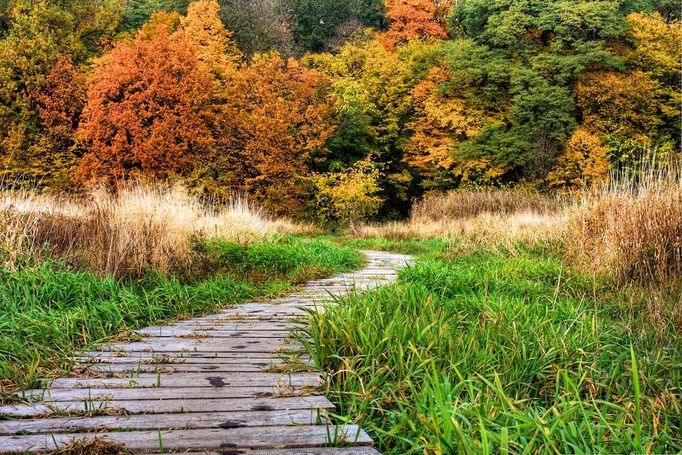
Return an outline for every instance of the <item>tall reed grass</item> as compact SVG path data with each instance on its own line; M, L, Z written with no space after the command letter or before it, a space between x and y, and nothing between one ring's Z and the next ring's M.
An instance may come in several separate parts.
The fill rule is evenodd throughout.
M415 203L410 218L405 221L361 226L355 235L362 238L382 237L392 240L404 241L416 238L442 237L448 239L461 253L480 247L503 247L507 250L515 250L514 245L543 243L550 244L565 255L570 262L583 270L611 276L621 283L654 284L675 284L682 276L682 161L678 158L661 161L652 158L644 159L640 168L614 173L607 184L585 190L582 194L562 197L551 197L527 191L495 190L460 192L429 196Z
M646 159L641 168L631 171L623 171L616 174L607 185L586 193L567 224L564 233L567 254L583 268L611 275L622 282L663 283L679 280L682 275L682 162L677 160L658 161Z
M192 258L192 240L200 238L218 238L244 244L277 233L310 232L312 227L269 217L242 198L217 206L203 204L180 187L171 188L131 185L114 194L102 191L94 192L80 202L61 197L6 191L0 195L0 258L5 267L12 267L25 256L45 254L62 259L75 266L105 275L122 276L138 276L151 269L167 273L190 266Z

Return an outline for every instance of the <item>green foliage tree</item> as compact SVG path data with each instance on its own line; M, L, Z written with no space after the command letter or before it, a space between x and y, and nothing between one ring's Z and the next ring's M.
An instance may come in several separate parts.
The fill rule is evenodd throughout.
M233 38L241 51L248 57L258 53L264 53L275 50L282 55L289 56L296 54L298 50L293 38L292 25L292 12L285 0L220 0L220 17L227 28L233 32Z
M550 170L578 122L579 113L572 95L573 87L585 72L622 68L623 60L612 51L611 42L622 38L627 27L620 1L603 0L593 1L543 0L534 1L476 0L461 0L454 9L449 22L454 34L471 41L456 40L445 47L446 59L450 64L454 83L468 95L471 103L488 107L496 114L478 136L458 146L455 152L458 158L478 162L473 168L486 169L480 163L488 163L498 176L501 170L504 180L530 179L538 182Z
M295 40L307 51L318 51L329 50L335 40L339 35L350 34L365 27L383 28L385 25L383 0L352 0L341 2L334 0L289 0L293 15L293 29Z
M176 12L182 14L186 13L190 0L127 0L123 12L121 22L121 28L126 31L135 31L142 27L151 17L156 12Z

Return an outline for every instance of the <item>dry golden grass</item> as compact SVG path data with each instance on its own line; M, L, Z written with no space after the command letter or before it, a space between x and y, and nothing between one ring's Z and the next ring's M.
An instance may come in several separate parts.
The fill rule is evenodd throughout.
M532 243L553 240L557 230L565 221L565 215L560 213L554 215L529 212L520 213L504 214L484 213L471 218L463 219L424 220L412 218L404 222L391 222L383 224L365 225L357 229L356 236L361 237L382 237L392 240L402 241L417 238L427 239L434 237L457 239L458 250L483 246L491 248L502 247L511 251L518 242Z
M414 204L411 211L411 219L419 221L429 220L433 221L467 219L475 218L481 215L506 215L522 213L528 213L536 215L552 214L561 208L561 201L554 197L533 191L492 189L473 191L453 191L446 194L436 194L427 196Z
M51 256L61 258L78 267L116 276L137 275L152 269L166 272L189 266L192 259L191 240L198 238L217 237L244 244L277 233L312 232L312 227L269 217L243 199L237 199L217 208L205 205L187 194L181 187L167 188L135 185L123 189L116 194L95 191L87 200L77 202L62 198L21 192L6 192L0 195L0 257L8 268L22 257L47 251Z
M660 284L678 282L682 274L682 164L678 161L656 162L649 158L638 170L615 175L606 186L589 189L579 198L554 198L531 192L495 190L468 192L454 192L443 195L433 195L415 203L410 217L407 221L357 227L355 235L362 237L380 236L393 240L405 240L416 238L442 237L456 239L457 250L480 246L513 248L519 243L551 242L562 249L570 261L584 270L609 275L623 282L651 283Z
M583 268L611 275L622 281L635 281L645 283L666 283L678 280L682 275L682 173L680 163L676 161L665 163L647 163L637 172L617 175L609 185L586 194L580 206L575 212L566 226L565 235L566 253Z
M71 442L56 450L49 452L49 455L127 455L135 453L126 449L124 444L114 440L105 435L98 435L91 439L80 439L76 438Z
M532 243L554 239L558 228L566 222L566 215L560 200L534 192L502 190L482 190L470 192L457 191L442 195L430 195L414 204L410 217L407 221L365 225L356 229L355 235L359 237L373 237L377 236L399 241L417 238L443 237L457 239L457 249L465 251L480 246L496 248L501 246L513 250L514 246L520 242Z

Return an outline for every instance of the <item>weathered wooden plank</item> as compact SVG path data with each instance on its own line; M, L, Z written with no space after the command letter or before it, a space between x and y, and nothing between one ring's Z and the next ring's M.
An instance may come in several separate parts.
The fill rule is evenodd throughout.
M85 366L89 374L110 374L114 375L127 374L158 373L166 374L169 373L205 373L209 372L218 373L263 372L267 370L284 364L284 360L272 359L265 359L257 361L250 361L231 363L224 363L218 364L212 363L196 364L174 363L161 364L157 363L152 364L136 363L94 363Z
M300 397L266 398L208 399L190 399L186 400L179 396L176 400L145 400L123 401L89 400L82 402L55 402L47 404L16 404L0 406L0 416L7 418L24 418L48 415L70 414L74 415L110 414L123 411L129 414L186 413L197 412L242 411L250 410L259 411L293 410L310 409L333 409L334 405L326 398L321 396L306 396Z
M196 318L200 321L205 320L213 320L220 319L214 316L223 315L248 314L251 313L284 312L293 312L301 314L298 308L303 305L295 302L290 303L282 303L278 304L268 303L253 303L241 304L232 308L222 310L215 315Z
M161 330L147 331L138 331L138 333L151 337L204 337L247 338L287 338L293 328L288 328L264 330L254 330L245 328L214 326L210 330L199 328L177 327L167 327Z
M213 359L217 362L242 359L253 360L268 360L274 357L272 353L256 353L235 351L215 352L185 351L169 351L156 353L151 351L137 351L129 352L120 351L92 352L86 352L78 353L77 358L91 359L88 363L95 363L101 361L109 361L106 359L123 359L128 362L137 362L141 360L156 361L167 358L183 360L195 359L198 361L202 359Z
M155 388L83 389L66 390L62 389L34 389L21 392L16 394L26 399L45 402L96 400L122 401L141 400L172 400L182 397L188 399L235 398L310 395L311 388L292 387L287 384L274 384L266 385L252 385L232 387L221 387L211 388L207 387Z
M260 386L265 385L282 384L294 387L310 386L312 387L320 385L322 380L320 373L258 373L232 373L223 375L212 373L202 373L168 374L160 375L144 373L132 378L61 378L53 380L48 386L53 389L94 388L121 388L136 387L140 388L155 387L167 388L180 387L238 387L248 385Z
M269 427L266 432L260 427L249 427L225 429L206 429L158 431L107 432L97 435L102 438L107 438L125 445L128 450L136 451L192 449L197 450L231 450L241 448L276 448L274 449L317 447L327 445L330 441L329 434L338 435L339 442L354 443L358 445L371 445L371 440L366 433L354 425L339 427L329 427L322 425L313 426L291 426ZM16 436L0 436L0 447L4 447L6 451L25 452L37 452L57 449L74 442L80 442L92 439L96 435L84 433L69 433L63 434Z
M192 364L197 365L236 365L252 363L253 362L261 364L265 363L269 364L272 362L279 363L283 361L271 355L268 357L245 356L237 357L184 357L181 355L158 355L147 357L80 357L74 359L84 366L116 364L143 365L149 366L158 365L176 365L181 364L188 365Z
M63 433L89 431L117 431L133 429L142 430L164 430L204 428L233 428L253 426L313 425L327 422L317 409L309 410L247 411L171 414L161 414L147 415L143 414L124 416L67 417L9 420L0 421L0 435L54 433Z
M102 346L103 351L116 351L133 352L137 351L156 352L175 352L182 351L205 352L227 352L231 351L248 352L273 353L283 349L295 349L301 347L297 343L289 340L281 340L253 339L245 341L237 339L232 340L228 339L223 340L180 338L167 340L154 340L126 343L115 343Z
M377 455L381 454L377 450L370 446L358 446L354 447L336 447L314 448L301 448L301 447L290 449L234 449L227 451L213 452L215 451L189 452L181 452L185 455L226 455L226 453L230 455ZM149 455L162 455L160 453Z
M135 332L142 334L153 336L160 336L165 333L173 333L174 330L202 330L209 331L214 330L260 332L287 331L291 328L292 323L266 321L246 322L236 321L220 323L216 324L214 321L204 322L191 319L164 326L152 326L141 329Z

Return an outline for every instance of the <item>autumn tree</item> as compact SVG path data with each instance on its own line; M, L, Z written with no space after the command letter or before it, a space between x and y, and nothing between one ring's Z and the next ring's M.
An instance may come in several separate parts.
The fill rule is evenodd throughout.
M74 66L70 55L61 55L40 85L30 93L39 115L44 131L42 139L52 152L39 155L35 158L32 164L40 169L50 169L50 178L42 184L56 186L61 189L69 186L73 169L77 162L79 155L74 138L86 100L86 83L85 76L79 69Z
M221 65L237 62L241 57L241 53L237 47L230 39L232 33L226 29L219 17L220 8L216 0L194 0L188 7L187 15L182 19L182 26L189 42L196 47L198 59L210 68L215 68Z
M668 137L674 147L679 149L682 144L682 132L680 128L680 119L682 115L682 93L680 86L682 79L682 66L680 62L680 48L682 41L682 22L679 18L675 21L666 21L659 13L633 13L626 18L629 26L627 37L631 44L631 49L626 55L627 63L653 80L656 86L654 91L650 93L651 103L656 105L661 124L659 128L660 134Z
M584 125L592 131L597 132L611 140L615 148L627 141L643 145L651 144L661 123L656 104L652 102L659 87L657 82L641 71L633 71L626 74L614 72L600 72L588 74L579 81L575 90L575 95L577 103L582 112Z
M60 55L70 54L76 64L82 63L108 44L118 23L118 3L114 0L85 0L78 2L65 2L10 0L5 11L7 28L0 41L0 179L7 178L19 183L19 179L31 182L39 180L44 184L51 184L53 167L49 163L62 161L61 144L53 142L44 132L44 127L33 96L38 91L44 92L43 82L55 66Z
M122 42L100 61L94 71L94 81L88 91L88 99L78 133L88 151L80 163L78 175L82 181L91 182L120 180L144 175L162 178L187 174L196 166L200 166L202 157L211 146L211 132L207 125L205 117L210 98L211 80L194 53L194 49L181 30L169 35L161 29L150 41L139 35L133 43Z
M178 12L170 12L160 11L152 14L148 21L140 28L137 34L140 38L147 40L153 40L160 32L170 36L180 28L182 17Z
M611 168L610 152L603 144L600 135L583 126L578 126L567 142L564 152L558 157L555 168L547 175L548 183L553 187L581 189L593 184L605 181Z
M450 73L447 68L438 66L430 69L425 79L416 86L412 93L414 113L408 125L412 133L406 146L403 160L413 170L424 189L448 189L459 183L459 179L463 174L462 169L458 169L459 164L453 153L456 145L477 135L488 115L468 104L456 88L448 86L452 81Z
M314 175L312 179L314 184L314 202L316 219L327 224L340 224L349 226L352 230L358 222L362 221L374 216L378 213L382 200L379 194L380 188L379 183L380 171L370 156L356 162L351 167L338 171Z
M310 64L326 73L332 78L337 111L339 115L339 126L328 142L330 150L329 165L337 163L347 167L371 153L384 172L380 180L381 196L396 211L393 215L406 212L410 204L409 197L412 190L413 180L402 159L406 140L409 133L407 126L412 108L412 91L429 67L437 52L437 45L416 40L394 52L389 52L376 38L363 41L349 42L336 54L320 54L310 58Z
M155 13L174 13L180 15L186 14L190 0L127 0L122 14L121 23L123 30L135 32L150 20Z
M341 2L337 0L289 0L288 4L292 11L292 29L297 43L306 51L329 51L338 46L338 40L360 31L366 27L373 27L377 29L382 29L384 25L384 6L382 0L348 0Z
M220 0L220 17L224 25L233 32L232 38L244 55L248 58L257 53L264 53L274 50L285 56L294 55L297 51L292 29L293 15L293 9L283 0Z
M381 36L381 40L388 49L392 49L397 45L414 38L435 38L442 39L447 37L447 32L444 26L444 17L443 12L447 11L449 2L436 0L386 0L387 11L386 16L390 23L388 31Z
M325 143L333 129L330 119L329 83L322 73L302 67L294 58L287 60L275 53L262 55L256 54L249 65L243 66L238 76L232 79L227 89L232 95L228 101L230 121L222 124L231 131L228 135L234 148L224 147L224 154L228 155L234 188L251 194L271 211L282 214L296 214L301 210L305 195L305 190L298 180L308 174L313 162L324 157Z
M503 182L526 180L541 182L554 165L580 118L572 92L579 79L588 72L611 71L623 65L609 43L622 37L626 30L624 16L616 1L589 1L541 0L537 2L510 2L502 0L462 0L454 5L450 21L452 33L461 38L445 45L446 59L450 62L453 84L460 86L458 90L467 93L467 104L484 107L483 111L495 114L482 127L479 134L456 146L456 158L471 169L488 169Z

